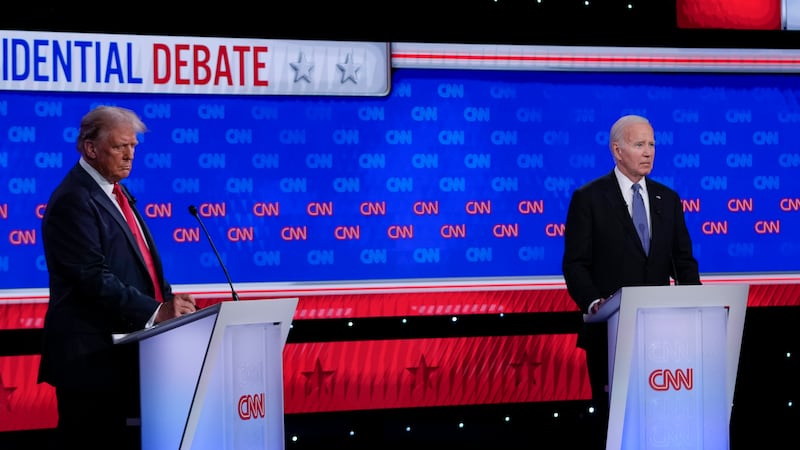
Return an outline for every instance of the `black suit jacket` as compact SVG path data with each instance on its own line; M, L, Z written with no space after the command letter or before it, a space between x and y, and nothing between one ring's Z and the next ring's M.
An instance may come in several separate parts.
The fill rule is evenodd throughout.
M568 291L582 312L586 313L593 300L607 297L624 286L668 285L672 276L680 284L700 284L697 260L693 256L690 236L686 226L681 201L678 194L670 188L649 178L645 179L649 200L652 232L649 255L645 254L613 170L575 190L570 201L565 227L565 244L562 269ZM586 329L592 325L584 325L584 329L579 335L578 345L585 348L588 344Z
M44 325L44 340L39 371L39 381L70 388L112 386L130 375L129 370L136 370L135 362L112 343L112 333L127 333L143 328L158 306L145 263L130 229L115 204L80 165L76 163L50 196L42 222L43 244L49 276L50 298ZM143 221L144 237L150 246L165 301L172 298L171 287L164 279L160 259L151 235Z

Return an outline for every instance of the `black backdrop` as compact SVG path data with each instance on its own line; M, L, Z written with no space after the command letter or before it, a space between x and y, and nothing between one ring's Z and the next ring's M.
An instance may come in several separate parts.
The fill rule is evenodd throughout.
M0 29L9 29L167 35L247 37L275 39L371 40L400 42L497 43L543 45L769 48L797 48L800 43L800 31L780 31L689 30L677 28L675 0L594 0L585 5L585 0L400 0L393 2L374 0L329 0L244 2L239 0L213 3L190 2L136 3L121 7L87 5L80 2L16 2L0 15Z

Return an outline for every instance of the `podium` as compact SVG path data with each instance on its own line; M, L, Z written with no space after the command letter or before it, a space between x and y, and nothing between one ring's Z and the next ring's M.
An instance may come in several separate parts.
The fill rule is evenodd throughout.
M681 449L729 450L729 429L749 287L744 284L714 285L625 287L613 295L596 314L583 316L586 322L608 322L610 410L606 445L607 450Z
M142 449L228 450L259 448L273 450L283 450L285 446L283 380L283 351L297 303L297 298L222 302L137 332L113 337L116 345L138 345L139 357L141 424Z

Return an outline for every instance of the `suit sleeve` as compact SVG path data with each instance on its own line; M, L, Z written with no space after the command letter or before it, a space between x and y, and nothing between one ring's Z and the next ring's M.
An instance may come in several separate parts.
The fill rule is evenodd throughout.
M51 301L66 301L79 303L81 308L87 308L94 315L102 315L114 332L128 332L142 328L158 306L157 302L137 288L143 281L131 250L118 223L84 191L76 190L64 194L49 203L42 226L51 284L56 284L59 288L54 291L65 293L65 299L51 299Z
M565 225L564 246L564 251L562 263L562 270L568 292L582 312L587 312L591 302L601 297L601 294L592 281L593 248L592 215L589 195L581 190L577 190L573 193L569 206Z

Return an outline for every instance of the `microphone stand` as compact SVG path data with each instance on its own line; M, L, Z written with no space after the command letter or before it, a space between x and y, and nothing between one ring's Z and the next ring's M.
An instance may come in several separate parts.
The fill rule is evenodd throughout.
M234 288L231 278L219 252L218 252L210 235L208 231L200 217L197 209L194 205L190 205L189 210L190 214L194 216L197 220L203 230L212 249L217 258L224 273L231 290L232 296L232 301L239 301L239 297L237 293Z

